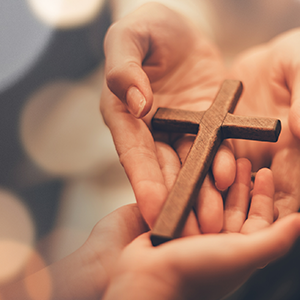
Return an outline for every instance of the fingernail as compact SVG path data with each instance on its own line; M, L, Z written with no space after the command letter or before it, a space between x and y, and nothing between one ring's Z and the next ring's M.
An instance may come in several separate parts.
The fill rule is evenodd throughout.
M132 86L132 87L129 88L126 95L126 99L129 111L132 114L137 118L139 118L146 104L146 100L144 96L140 91L138 88Z

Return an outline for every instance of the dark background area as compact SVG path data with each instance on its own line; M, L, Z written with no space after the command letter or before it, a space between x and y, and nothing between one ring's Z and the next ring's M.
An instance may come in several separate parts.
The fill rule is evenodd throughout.
M61 178L53 176L48 180L45 172L37 167L24 150L20 137L20 115L25 102L40 87L52 81L59 79L66 79L77 80L83 78L92 71L97 68L104 59L103 48L103 39L106 31L111 22L109 4L105 3L103 8L92 22L75 28L63 29L48 26L35 18L24 0L2 0L0 12L0 58L0 171L0 187L8 189L21 196L20 197L30 209L36 223L37 237L41 238L51 230L57 210L60 193L63 182ZM37 44L36 48L39 48L38 39L41 45L36 57L28 57L32 62L21 62L17 65L18 61L26 52L30 52L33 43ZM39 177L46 177L40 182ZM7 47L2 47L5 42ZM15 70L10 73L9 71L15 68ZM31 180L27 176L33 176Z

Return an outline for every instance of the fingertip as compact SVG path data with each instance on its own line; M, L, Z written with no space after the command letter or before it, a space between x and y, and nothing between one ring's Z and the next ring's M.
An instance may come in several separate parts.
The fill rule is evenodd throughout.
M203 222L200 227L200 229L201 233L206 234L216 234L221 232L223 225L223 216L219 215L216 219L215 217L215 222L209 222L205 223Z
M138 88L134 86L130 86L126 94L126 99L127 107L130 113L137 118L141 118L145 116L149 111L151 109L151 105L152 101L147 101L145 96L143 94Z
M273 178L273 174L271 170L272 169L266 168L262 168L258 170L256 174L255 178L265 177L266 176L271 178L272 176Z
M128 108L128 109L132 115L133 115L137 118L140 118L144 110L146 103L146 99L145 97L136 86L132 86L127 90L126 97L126 101Z
M223 224L223 200L221 195L219 191L215 187L210 177L211 176L206 176L206 177L200 190L196 207L196 212L198 219L201 233L218 233L222 230Z
M107 72L106 76L106 80L108 88L125 104L128 110L131 114L137 118L141 118L145 116L150 110L152 106L153 99L153 95L149 80L147 76L144 72L140 66L135 63L127 63L122 66L115 67Z
M223 191L233 184L236 174L236 162L231 144L227 143L223 143L220 147L219 150L216 155L213 163L212 168L216 188L220 191Z
M273 174L271 170L267 168L261 168L257 173L255 177L253 193L256 194L262 194L267 196L273 199L274 197L275 189L274 185Z

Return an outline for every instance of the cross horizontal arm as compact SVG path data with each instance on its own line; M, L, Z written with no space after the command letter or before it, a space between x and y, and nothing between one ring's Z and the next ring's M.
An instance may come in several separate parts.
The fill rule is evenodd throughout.
M232 138L245 139L262 141L275 142L277 141L281 130L281 122L277 119L265 118L249 117L233 115L228 113L222 125L222 135L223 139Z
M203 116L204 112L201 111L197 112L185 110L165 108L160 107L157 111L154 116L152 120L152 128L155 130L171 132L197 134L199 129L199 124Z

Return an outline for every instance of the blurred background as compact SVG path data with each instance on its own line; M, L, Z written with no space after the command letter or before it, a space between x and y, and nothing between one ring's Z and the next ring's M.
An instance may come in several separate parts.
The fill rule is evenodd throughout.
M109 131L103 123L99 110L99 106L103 76L103 37L111 22L109 2L101 0L52 1L42 0L0 0L0 177L0 282L13 277L21 268L30 248L35 247L45 264L58 260L77 249L86 239L97 221L117 207L134 201L134 197L126 176L119 163Z
M99 110L104 65L103 38L111 22L147 0L0 0L0 232L0 285L14 278L20 271L30 252L33 248L45 266L71 253L85 241L97 221L118 207L135 201L133 193L116 154L109 130L104 125ZM296 0L232 0L222 1L188 0L195 21L205 25L205 30L218 44L228 62L239 52L251 46L267 41L279 33L300 25L300 2ZM289 257L258 272L249 283L233 295L231 299L300 299L300 273L298 251L298 244ZM157 1L169 3L180 10L182 0Z

